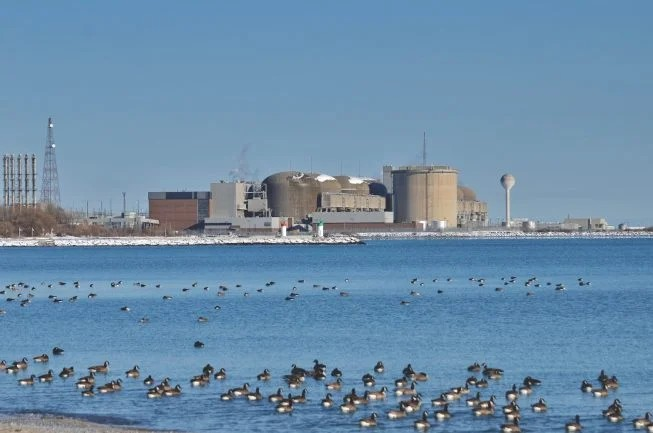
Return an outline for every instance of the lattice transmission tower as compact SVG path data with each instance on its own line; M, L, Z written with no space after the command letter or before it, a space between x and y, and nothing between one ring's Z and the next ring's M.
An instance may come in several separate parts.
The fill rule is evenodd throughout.
M59 207L60 205L60 194L56 159L55 148L54 135L53 131L54 125L52 118L48 118L48 122L47 135L42 182L40 202L44 205L53 205Z

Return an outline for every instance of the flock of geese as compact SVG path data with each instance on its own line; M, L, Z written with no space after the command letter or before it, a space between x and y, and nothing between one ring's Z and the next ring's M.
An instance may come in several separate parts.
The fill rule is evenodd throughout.
M36 296L37 287L21 281L8 284L0 291L0 295L5 296L6 303L15 303L22 307L28 307ZM531 277L523 282L523 287L527 288L526 296L532 296L536 294L535 288L552 287L557 292L565 292L567 288L564 283L541 282L535 277ZM262 287L251 290L244 289L242 284L235 284L234 290L224 284L219 285L216 292L219 297L225 296L231 291L240 290L241 296L248 297L254 293L262 293L265 289L275 285L276 281L267 281ZM501 292L512 287L519 287L521 282L514 276L501 277L500 281L495 281L494 292ZM337 291L341 297L349 297L351 292L334 285L313 284L311 288L323 291ZM81 299L79 293L64 299L54 294L49 294L46 299L56 305L64 302L75 303ZM305 279L299 279L284 298L287 302L296 300L300 294L300 287L305 283ZM489 282L486 278L476 277L468 277L469 284L484 288ZM54 283L41 282L41 286L45 286L49 289L63 288L69 284L65 280ZM195 289L200 289L206 292L211 290L209 286L198 287L198 282L193 282L190 286L181 288L181 292L185 293ZM416 278L411 278L410 285L424 287L429 281ZM450 284L455 280L451 277L441 279L433 278L430 283L444 282L446 284ZM123 288L123 280L109 282L110 288ZM591 282L579 277L575 283L579 286L590 286ZM409 291L410 297L420 297L422 293L418 287ZM87 299L94 299L99 296L97 291L91 291L86 294ZM148 287L148 284L139 281L133 283L133 287L142 288ZM81 281L75 281L70 285L77 290L82 288ZM161 297L165 301L172 301L175 295L165 294ZM445 293L445 287L440 285L436 290L437 295ZM402 305L411 305L411 300L403 299L398 302ZM139 319L139 323L148 323L149 319L146 315ZM131 308L126 305L119 308L123 312L130 312ZM209 321L206 316L201 316L196 319L200 322ZM7 309L0 308L0 316L7 314ZM95 289L95 283L89 283L88 288ZM161 283L152 285L157 289L161 289ZM220 305L215 305L214 310L221 310ZM345 283L350 282L346 278Z
M393 380L387 378L384 364L380 361L359 379L346 378L339 368L329 369L316 359L312 368L303 368L293 364L289 371L275 378L269 369L265 369L253 379L259 385L254 387L248 382L227 389L228 375L224 368L216 369L209 363L188 380L190 388L202 388L214 381L221 383L222 392L215 399L225 403L239 400L268 403L276 413L290 414L301 410L302 406L317 403L308 397L308 381L314 382L313 388L323 387L324 394L318 401L323 410L353 414L380 403L385 403L394 396L397 404L390 408L381 406L358 420L359 427L374 427L384 422L411 419L415 429L423 431L437 424L443 424L460 415L463 403L473 418L485 418L503 414L505 421L498 429L504 433L521 433L522 409L518 401L535 393L542 381L530 376L525 377L520 385L514 384L504 392L505 404L501 405L496 393L483 397L481 392L505 376L502 369L475 362L467 368L468 376L463 385L445 389L437 396L428 400L420 390L420 384L429 380L428 373L416 371L410 363L401 371L401 375ZM75 380L74 387L85 397L120 392L127 381L134 383L142 382L143 389L143 395L150 399L182 396L182 384L172 384L168 377L157 382L150 374L142 380L140 368L136 365L124 372L124 376L100 384L99 378L110 374L110 361L84 368L84 376ZM597 378L599 385L595 386L586 379L581 382L579 391L602 399L620 387L618 379L601 371ZM51 383L58 377L62 380L72 379L77 373L74 366L65 367L57 374L51 369L38 376L33 374L17 379L18 386L30 387L38 383ZM0 372L15 376L28 371L30 363L46 365L50 362L50 355L43 353L32 357L31 363L27 357L12 362L0 361ZM623 406L617 397L601 414L610 423L624 422ZM632 420L633 427L653 432L653 416L648 411L644 416ZM549 408L545 398L539 397L528 409L535 414L546 413ZM584 429L580 417L577 415L563 426L567 432L578 432ZM275 392L265 395L260 389L275 379L281 384ZM54 347L52 357L60 357L65 353L61 347ZM449 408L454 404L457 408L453 413Z
M522 410L518 401L532 395L541 384L539 380L529 376L505 391L505 405L501 405L496 393L483 397L482 393L495 381L503 378L504 370L477 363L466 368L470 374L463 385L445 389L429 401L420 390L420 384L429 380L428 373L415 371L409 363L395 380L388 380L383 362L378 362L370 372L357 379L346 378L338 368L329 369L316 359L312 368L304 369L293 364L289 372L274 378L269 369L264 369L255 379L259 386L252 386L248 383L222 390L216 398L222 402L241 400L253 402L268 402L275 412L282 414L295 413L304 405L317 403L308 396L306 381L323 382L324 395L319 397L319 404L323 409L348 414L358 413L376 404L380 408L357 420L360 427L374 427L386 422L401 420L411 421L416 430L426 430L435 425L448 422L463 412L459 407L464 405L473 418L493 417L501 413L506 421L498 427L502 433L521 433ZM85 397L119 392L130 382L142 381L143 395L149 399L156 399L181 396L184 392L181 383L173 384L169 378L155 380L150 374L142 380L139 366L135 365L116 379L99 381L110 373L110 361L85 368L80 378L73 366L65 366L57 373L51 369L40 375L26 375L30 363L47 365L51 358L46 352L32 357L31 363L27 357L12 362L0 361L0 373L25 376L15 380L19 386L27 387L55 381L57 376L62 380L75 380L74 387ZM208 364L187 380L190 388L202 388L214 381L224 384L229 383L225 368L216 369ZM7 284L0 294L7 296L6 300L27 308L38 289L23 282ZM598 387L586 380L581 382L580 391L603 399L620 386L617 378L600 371ZM523 281L527 296L533 296L537 287L552 287L557 293L567 290L563 283L542 283L533 277ZM623 408L617 397L601 414L608 422L617 423L624 421ZM236 283L235 290L225 285L220 285L217 290L218 297L239 290L244 297L265 291L263 287L251 292ZM653 416L648 412L642 417L632 420L633 427L653 432ZM499 292L522 285L515 276L501 278L501 283L494 284L494 291ZM535 414L546 413L549 409L545 398L539 397L530 406L529 411ZM408 293L412 297L419 297L427 281L414 278L409 282L414 288ZM583 428L580 415L563 425L567 432L580 432ZM285 301L295 301L301 293L298 287L304 287L305 280L297 280L295 285L285 297ZM333 286L314 284L313 289L325 291L338 291L340 296L347 297L352 291ZM77 302L84 295L77 294L66 299L50 294L47 299L54 303ZM182 294L196 289L208 292L211 288L194 283L181 289ZM264 395L262 389L276 379L281 385L273 393ZM485 278L469 277L469 284L483 287L490 284ZM53 357L60 357L65 351L56 346L51 352ZM46 285L50 289L68 285L64 281ZM591 282L578 277L577 286L590 286ZM123 281L112 281L110 288L123 287ZM174 295L166 294L161 297L166 302L174 300ZM394 396L397 404L388 409L387 404ZM92 291L85 296L89 299L97 298L98 294ZM70 285L77 290L81 287L80 281L75 281ZM137 282L133 285L140 288L148 287L147 283ZM264 288L275 286L275 281L267 281ZM197 322L209 321L207 316L199 316ZM201 349L205 344L196 340L194 346ZM124 312L132 311L126 304L119 309ZM445 287L441 285L436 290L438 294L444 293ZM410 305L411 301L403 298L400 305ZM138 323L148 323L149 319L144 315ZM452 277L441 280L452 284ZM0 315L6 314L6 310L0 309Z

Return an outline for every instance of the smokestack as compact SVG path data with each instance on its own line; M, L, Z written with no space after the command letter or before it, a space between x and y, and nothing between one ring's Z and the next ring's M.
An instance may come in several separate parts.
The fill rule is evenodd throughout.
M29 167L28 163L29 159L28 154L25 154L23 158L24 172L23 174L24 178L24 188L23 203L22 201L23 206L27 206L28 204L29 190L29 170L28 172Z
M31 188L32 196L31 203L32 207L36 206L35 196L36 190L36 181L35 183L36 172L35 168L36 160L35 154L31 154L31 170L32 190Z
M22 171L22 155L18 154L16 159L17 183L17 196L16 205L20 207L22 203L23 187L22 180L23 182Z

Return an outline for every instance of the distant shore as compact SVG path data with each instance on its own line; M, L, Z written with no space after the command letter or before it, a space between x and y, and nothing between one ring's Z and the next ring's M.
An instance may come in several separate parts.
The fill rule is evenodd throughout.
M132 427L95 423L81 419L61 416L34 414L25 414L4 417L0 417L0 433L13 433L17 432L26 433L146 433L155 431ZM171 430L166 432L174 433Z
M404 239L446 239L451 238L484 239L516 239L520 238L529 239L592 239L596 238L607 239L634 238L653 238L653 232L645 231L605 231L583 232L529 232L505 230L476 230L472 231L445 231L441 232L435 231L395 232L360 232L355 235L365 240Z
M225 235L226 236L189 236L167 237L134 237L130 236L122 237L50 237L0 238L0 247L36 247L40 246L53 247L82 247L105 246L184 246L217 245L347 245L363 243L359 237L352 235L337 235L321 237L316 237L309 235L296 235L284 237L271 235L255 235L242 237Z
M481 230L477 231L450 231L438 232L434 231L396 232L364 232L352 234L336 234L320 238L309 235L297 235L282 237L273 235L229 236L188 236L166 237L146 236L134 237L130 236L120 237L44 237L0 238L0 247L90 247L99 246L103 247L118 246L191 246L214 245L345 245L360 244L367 240L431 239L594 239L653 238L653 232L645 231L568 232L528 232L501 230Z

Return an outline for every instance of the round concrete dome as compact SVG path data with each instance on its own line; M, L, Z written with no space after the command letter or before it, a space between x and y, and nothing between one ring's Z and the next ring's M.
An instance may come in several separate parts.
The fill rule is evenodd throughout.
M369 194L369 187L368 183L364 179L348 176L335 176L335 179L340 183L342 192L345 193L365 195Z
M470 188L463 186L459 185L458 187L457 194L458 200L467 201L475 201L477 200L475 192Z
M327 192L336 193L341 191L340 183L335 178L328 175L298 172L280 172L267 177L262 183L266 186L269 206L273 216L284 217L302 218L319 208L321 194Z

